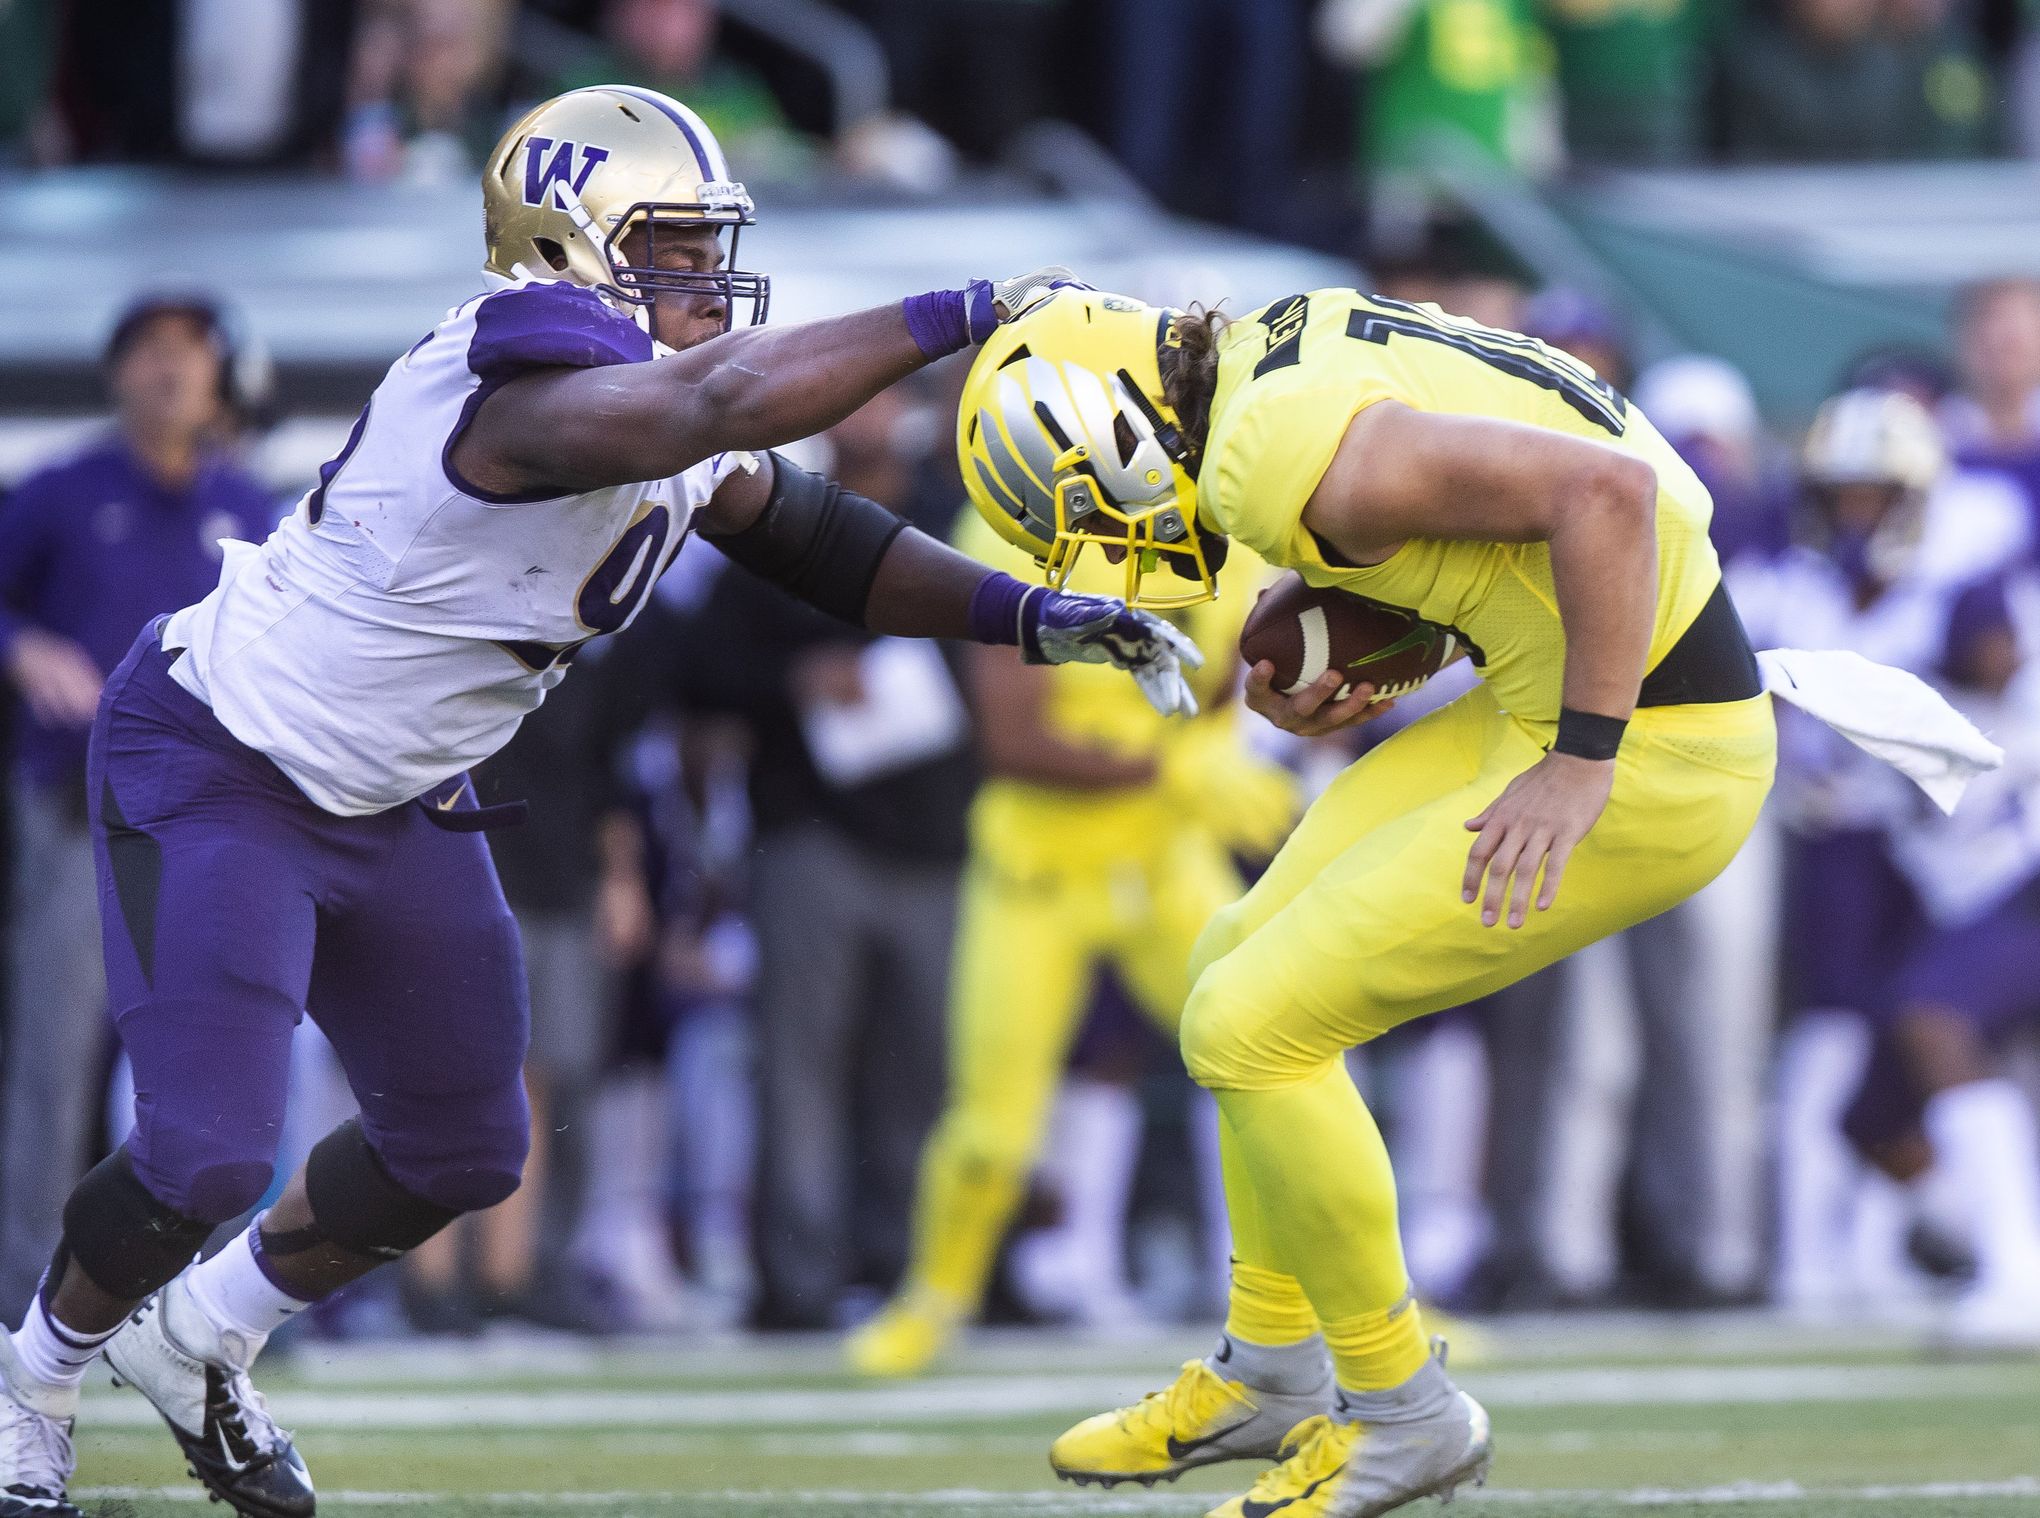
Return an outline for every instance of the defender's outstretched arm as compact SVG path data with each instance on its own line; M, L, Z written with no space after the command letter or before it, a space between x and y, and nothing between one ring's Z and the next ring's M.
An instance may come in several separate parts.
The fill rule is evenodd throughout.
M930 362L897 303L796 326L744 328L650 362L540 371L504 384L484 400L457 446L455 461L465 476L504 494L567 494L670 476L715 453L760 450L790 443L832 427L891 384Z
M1015 319L1074 280L1067 270L1053 266L1001 281L973 280L960 289L932 291L884 306L789 327L755 327L734 331L649 362L545 370L516 378L487 393L455 445L454 465L483 488L520 496L573 493L669 476L717 453L763 450L819 433L845 418L886 387L926 364L984 341L1000 323Z
M1197 706L1180 670L1203 662L1195 645L1171 625L1110 598L1071 594L1022 583L905 524L885 508L768 453L755 473L736 473L722 485L701 517L702 535L736 562L826 612L875 631L902 636L950 637L994 645L1017 645L1027 663L1113 663L1131 673L1151 702L1165 714L1193 713Z

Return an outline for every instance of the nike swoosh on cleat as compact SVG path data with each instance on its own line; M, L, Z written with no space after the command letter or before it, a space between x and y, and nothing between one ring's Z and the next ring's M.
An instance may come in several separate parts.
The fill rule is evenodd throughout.
M1174 1460L1180 1460L1226 1437L1245 1423L1238 1423L1204 1436L1189 1440L1182 1440L1173 1435L1167 1436L1166 1447L1169 1457Z
M1281 1510L1310 1497L1333 1477L1327 1475L1294 1496L1285 1498L1273 1503L1261 1503L1248 1498L1242 1502L1242 1518L1267 1518Z

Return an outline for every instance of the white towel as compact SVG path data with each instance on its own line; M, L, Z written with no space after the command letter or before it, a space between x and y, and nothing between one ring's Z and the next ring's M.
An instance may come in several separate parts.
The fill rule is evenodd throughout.
M1918 784L1944 813L1952 813L1971 779L2002 766L2006 754L1926 683L1909 672L1874 662L1852 652L1771 649L1756 655L1768 691L1827 724L1858 747L1898 769Z

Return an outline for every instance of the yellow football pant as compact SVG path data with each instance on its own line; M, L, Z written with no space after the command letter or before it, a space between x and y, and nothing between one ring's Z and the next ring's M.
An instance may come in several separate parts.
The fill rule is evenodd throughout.
M1543 735L1502 711L1483 686L1390 739L1343 773L1309 811L1267 873L1239 902L1217 914L1198 943L1180 1040L1190 1075L1218 1094L1227 1194L1240 1277L1228 1329L1253 1342L1314 1308L1345 1386L1363 1391L1398 1385L1421 1365L1427 1350L1400 1253L1393 1177L1381 1138L1345 1069L1343 1051L1415 1017L1479 998L1677 903L1716 876L1743 843L1769 787L1776 749L1769 700L1640 711L1628 730L1607 810L1570 859L1556 904L1518 929L1485 926L1459 893L1472 834L1463 825L1543 755Z
M1035 1163L1069 1050L1100 964L1112 965L1145 1013L1173 1034L1188 990L1190 951L1213 913L1239 896L1240 880L1221 848L1201 836L1187 833L1150 862L1115 865L1111 870L1018 876L1002 871L996 861L975 857L965 872L952 977L948 1104L923 1154L908 1288L934 1294L955 1308L974 1311L982 1296L999 1244Z

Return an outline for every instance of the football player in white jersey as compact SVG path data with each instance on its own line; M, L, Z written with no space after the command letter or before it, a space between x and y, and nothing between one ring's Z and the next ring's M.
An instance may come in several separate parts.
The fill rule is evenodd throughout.
M1922 904L1925 928L1896 974L1876 1055L1850 1113L1852 1136L1897 1176L1913 1179L1912 1165L1930 1159L1936 1190L1958 1226L1966 1226L1976 1262L1974 1278L1947 1306L1936 1335L1948 1348L1989 1351L2040 1349L2040 1121L2030 1094L2007 1067L2006 1046L2040 1023L2040 811L2040 564L2031 563L1970 585L1950 608L1942 669L1957 703L2008 750L2006 765L1979 782L1951 817L1911 810L1897 830L1894 853Z
M476 807L464 772L500 747L567 668L580 642L627 625L690 529L822 609L887 633L1017 644L1035 662L1108 661L1128 670L1165 711L1192 705L1178 665L1198 657L1171 627L1117 602L1021 586L763 449L821 431L912 370L977 342L1053 288L1060 270L951 290L796 328L731 330L736 307L762 319L767 279L726 266L753 208L697 116L650 90L605 85L550 100L513 126L484 170L489 290L453 311L391 367L313 491L263 545L229 544L217 590L149 628L108 681L92 737L90 778L112 1012L135 1073L135 1132L69 1198L60 1247L19 1332L0 1339L0 1518L70 1518L71 1426L84 1369L99 1352L157 1407L205 1488L244 1515L301 1518L315 1509L306 1466L248 1381L248 1368L270 1333L297 1311L516 1188L529 1132L521 1076L528 1021L520 948L480 831L507 809ZM210 1231L254 1207L270 1188L293 1025L307 1011L330 1037L360 1101L361 1115L321 1141L276 1202L210 1260L191 1264Z

